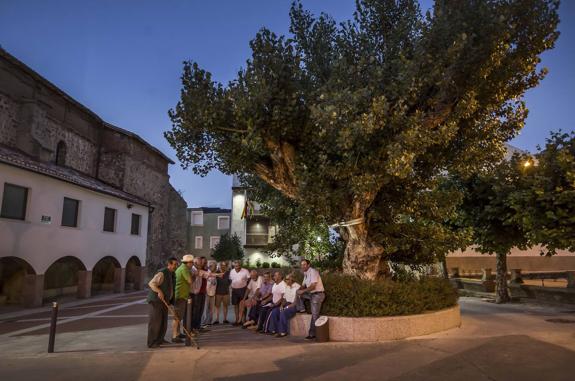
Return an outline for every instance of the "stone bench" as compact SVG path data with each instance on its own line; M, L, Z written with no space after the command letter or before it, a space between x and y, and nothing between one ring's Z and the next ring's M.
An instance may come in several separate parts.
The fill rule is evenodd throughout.
M388 317L365 317L361 318L345 317L329 317L329 331L330 341L357 342L373 342L404 339L410 337L426 335L447 330L461 326L460 306L456 306L447 309L416 315L412 315ZM303 337L307 336L311 318L311 314L297 314L290 322L290 335Z

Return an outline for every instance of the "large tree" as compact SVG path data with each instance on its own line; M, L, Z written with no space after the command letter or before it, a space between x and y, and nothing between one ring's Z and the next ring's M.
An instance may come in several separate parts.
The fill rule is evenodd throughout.
M492 169L483 171L461 182L465 191L465 196L461 205L461 222L472 229L472 242L480 252L488 254L496 254L496 303L507 303L510 299L507 283L507 256L513 247L525 249L534 244L530 239L521 220L525 216L521 209L526 205L527 196L531 189L532 169L530 156L517 154L509 160L504 160Z
M569 133L553 132L547 140L544 148L539 150L533 161L526 162L531 165L524 169L530 174L528 187L521 192L516 192L513 202L517 213L516 223L521 224L531 242L542 245L542 254L554 255L558 249L575 251L575 132Z
M296 2L291 9L290 37L278 36L265 28L260 30L251 42L252 56L234 80L225 86L214 81L209 73L193 62L184 62L181 99L170 113L174 128L165 134L183 165L202 175L215 168L227 173L248 173L277 190L316 218L328 224L344 220L341 233L346 245L343 270L367 278L373 278L386 271L390 253L385 239L399 219L413 221L420 208L431 214L438 212L436 197L429 197L429 191L435 188L438 175L445 172L468 174L498 159L503 151L503 143L516 135L523 125L527 111L521 98L526 90L537 85L546 72L537 68L540 53L553 47L556 35L558 1L547 0L487 1L437 1L432 10L423 15L416 0L359 0L352 20L339 24L325 14L315 17Z

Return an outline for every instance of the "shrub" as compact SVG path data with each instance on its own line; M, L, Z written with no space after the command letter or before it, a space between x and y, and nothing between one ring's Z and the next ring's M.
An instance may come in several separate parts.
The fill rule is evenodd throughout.
M272 268L280 268L281 266L276 262L272 262L271 265Z
M259 268L262 266L262 263L260 259L257 259L256 262L256 267Z
M263 262L262 264L262 268L270 268L270 263L268 262Z
M402 282L387 280L379 280L373 281L363 280L350 276L326 273L321 275L326 292L326 298L322 308L322 314L332 316L365 317L392 316L418 314L428 311L435 311L456 305L458 296L456 291L446 279L425 277L420 280L413 280Z

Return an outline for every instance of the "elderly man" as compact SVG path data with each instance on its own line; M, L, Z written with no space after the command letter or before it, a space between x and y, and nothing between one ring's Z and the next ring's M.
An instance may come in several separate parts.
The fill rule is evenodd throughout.
M213 324L219 324L220 306L223 305L223 323L225 324L229 323L227 319L228 311L228 306L230 302L230 280L229 278L230 272L228 268L227 262L220 262L220 271L223 275L217 279L215 301L215 318Z
M263 273L263 280L259 288L256 292L255 299L255 303L250 310L248 316L248 321L245 322L242 328L247 328L257 324L260 312L262 306L271 301L272 293L273 281L271 280L271 276L269 272Z
M170 303L174 295L175 278L174 273L178 265L177 259L172 257L167 260L166 267L159 270L149 282L150 291L148 293L147 301L149 304L149 316L147 344L149 348L156 348L166 342L164 338L167 330L168 310L166 303Z
M311 320L307 340L315 340L315 322L319 316L321 310L321 306L325 298L325 292L319 272L311 267L308 259L302 259L300 264L302 272L304 273L304 279L302 283L302 287L296 292L299 297L300 303L299 309L301 313L305 311L303 303L304 299L310 300L312 317Z
M250 278L250 272L246 269L242 268L241 261L237 260L234 263L234 269L231 270L229 276L230 278L232 291L231 296L232 305L234 305L235 315L235 323L232 325L236 326L241 325L239 318L240 317L239 310L239 306L240 302L243 298L246 290L247 284Z
M192 283L192 278L190 272L193 266L194 259L193 255L184 255L180 265L175 272L176 285L175 290L175 294L174 309L178 316L182 322L186 321L187 300L190 296L190 291ZM180 334L180 322L174 319L172 323L172 343L182 343L186 335ZM190 326L185 328L190 329Z
M297 291L301 286L296 282L295 282L292 274L288 274L284 280L285 283L283 300L279 309L274 309L271 314L270 321L270 326L269 330L272 332L276 332L276 337L280 337L282 338L288 335L289 327L289 320L295 316L297 311L297 302L298 300Z
M244 297L240 303L239 307L240 313L239 321L244 324L244 317L247 308L254 308L257 303L257 293L261 286L263 282L263 277L258 275L257 270L250 270L250 280L247 286L246 291Z
M208 278L215 276L221 276L221 274L210 274L207 270L207 259L204 257L196 257L194 261L194 265L192 268L192 294L193 298L192 315L192 329L195 331L199 331L202 329L201 324L206 300L207 282Z
M274 284L272 287L272 294L271 301L267 303L261 307L259 319L258 324L258 332L263 333L269 333L274 334L277 332L270 330L270 317L272 313L275 309L279 309L282 303L284 297L285 285L282 274L277 270L274 274Z
M202 325L206 325L208 326L212 325L215 306L215 299L217 284L217 263L214 261L210 261L208 265L208 272L209 276L207 280L206 293L206 300L205 313L203 318Z

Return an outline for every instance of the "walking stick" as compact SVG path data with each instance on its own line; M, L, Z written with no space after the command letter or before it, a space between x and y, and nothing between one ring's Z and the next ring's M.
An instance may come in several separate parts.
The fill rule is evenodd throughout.
M197 341L194 337L187 329L184 322L179 318L176 312L171 305L170 305L163 299L159 298L168 309L168 310L172 315L175 320L180 324L181 322L184 331L189 340L194 343L197 349L200 350L199 345Z

